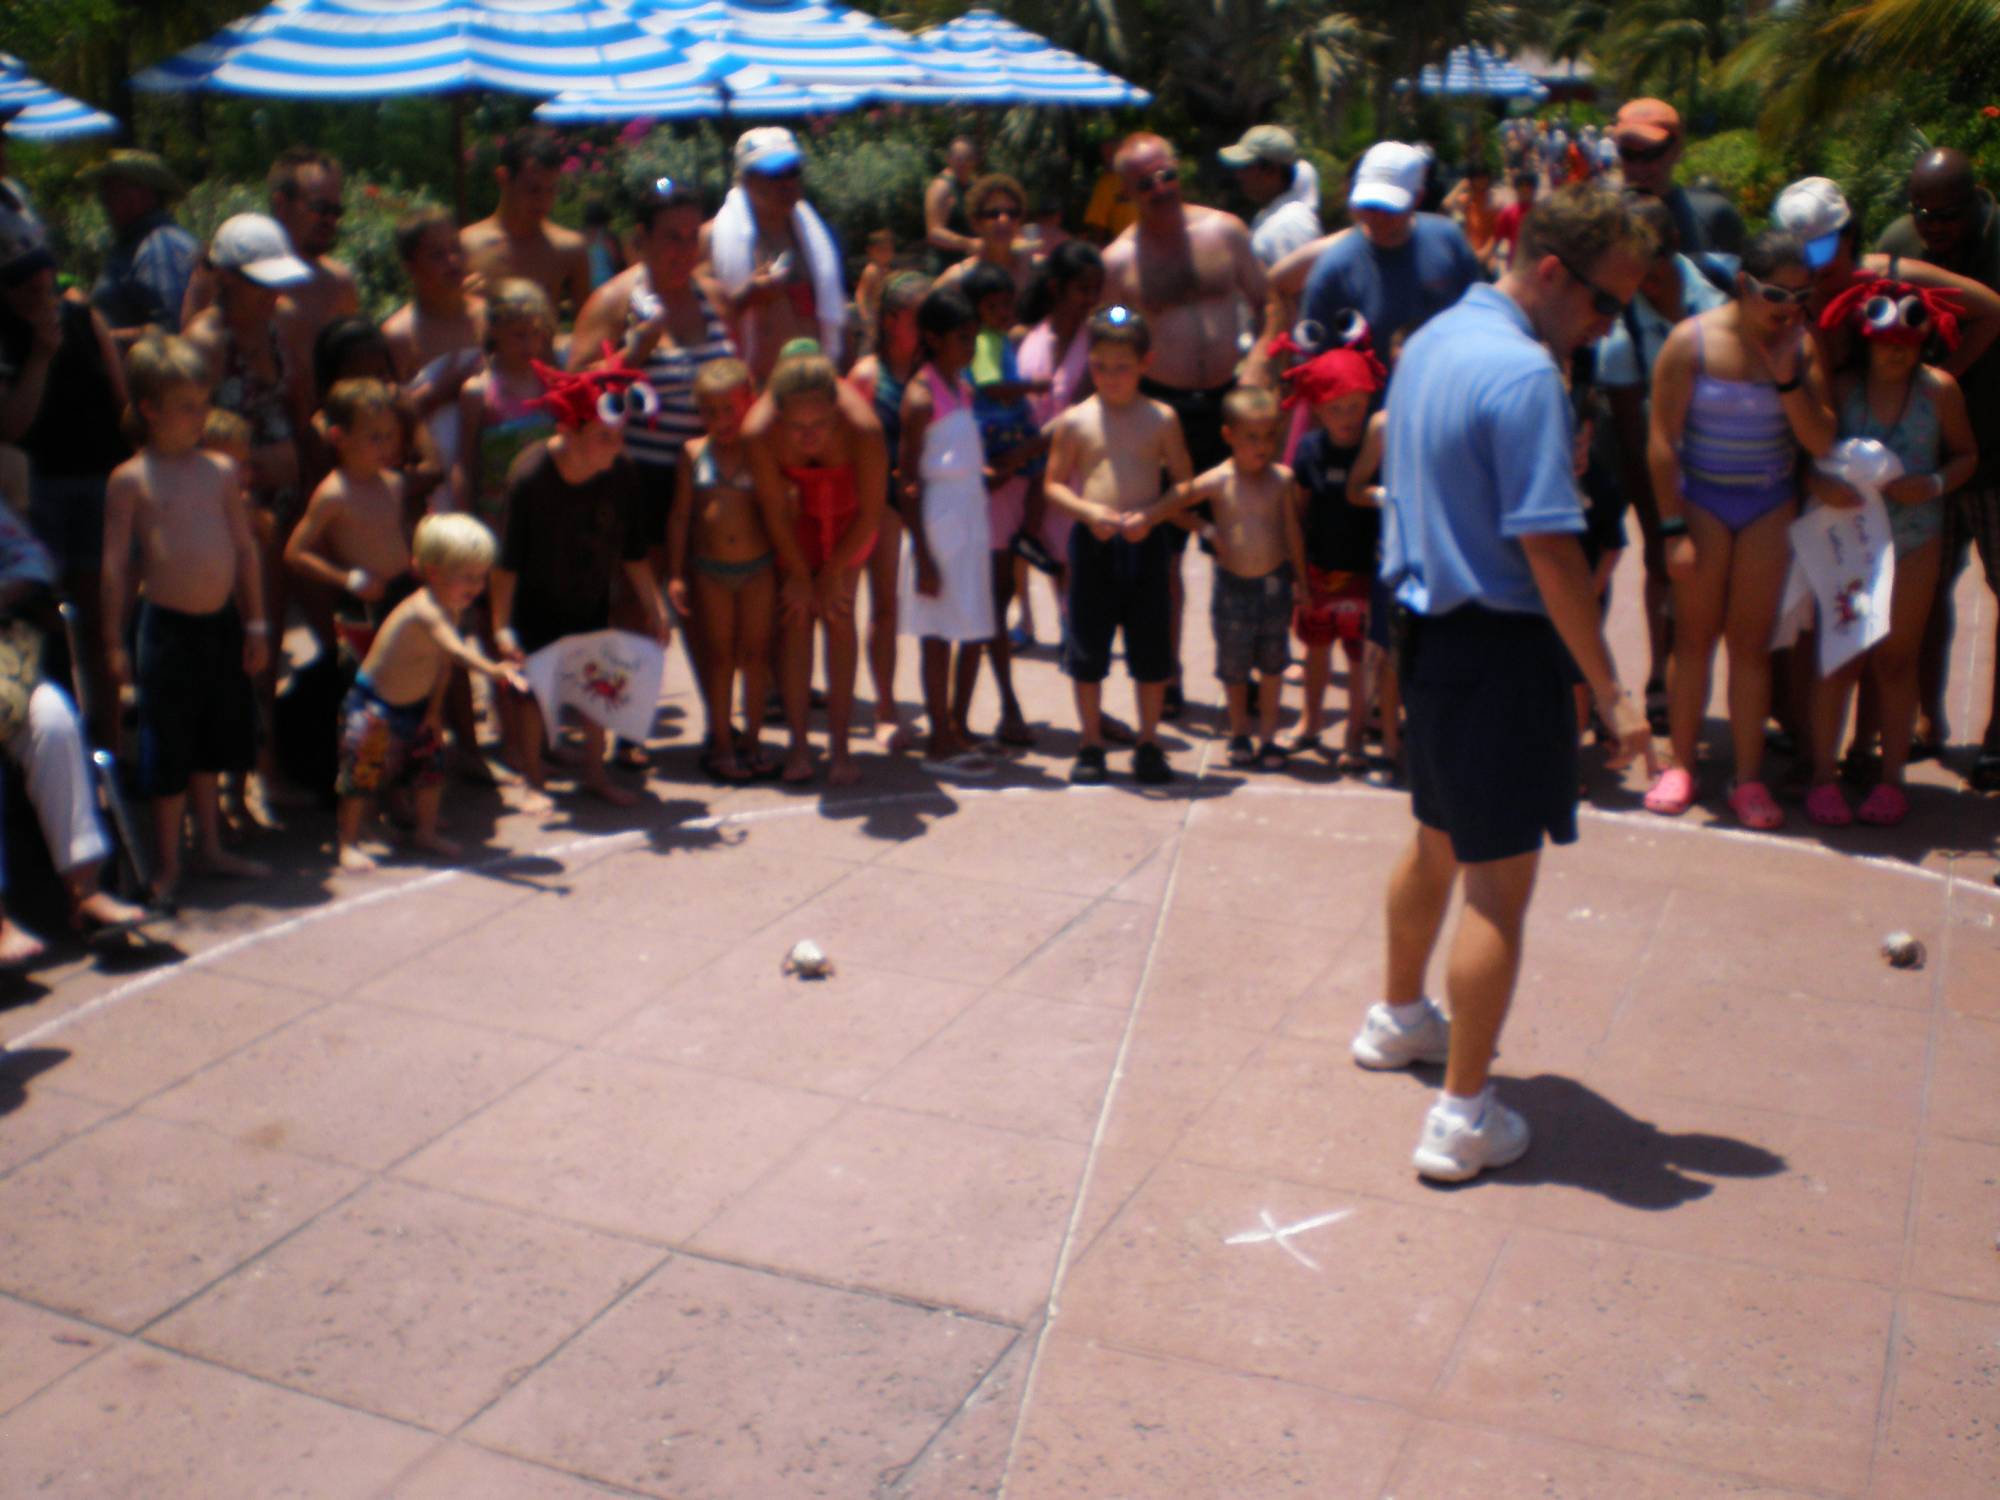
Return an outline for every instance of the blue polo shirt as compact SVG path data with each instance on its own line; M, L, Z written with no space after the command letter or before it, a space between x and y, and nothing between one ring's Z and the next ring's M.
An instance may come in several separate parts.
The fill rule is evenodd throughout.
M1359 231L1341 237L1322 254L1307 279L1300 315L1329 329L1342 310L1358 309L1369 323L1375 348L1386 358L1396 332L1410 332L1458 301L1467 288L1484 280L1477 261L1457 224L1441 215L1418 213L1413 217L1411 237L1402 245L1388 250L1378 249Z
M1468 603L1513 613L1546 614L1519 538L1534 534L1583 532L1586 517L1573 471L1571 410L1558 368L1518 305L1496 288L1482 284L1406 342L1388 391L1384 459L1385 490L1382 577L1406 606L1425 615L1441 615Z

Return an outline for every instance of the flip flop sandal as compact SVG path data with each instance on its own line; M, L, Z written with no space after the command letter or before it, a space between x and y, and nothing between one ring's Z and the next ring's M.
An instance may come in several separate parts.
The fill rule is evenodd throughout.
M725 772L712 754L703 754L698 763L700 768L712 781L726 785L741 784L755 779L757 773L738 760L734 774Z
M1257 753L1252 740L1248 735L1238 735L1230 739L1227 746L1227 760L1230 767L1247 768L1256 763Z
M1336 769L1344 775L1350 775L1363 773L1374 767L1394 764L1388 757L1371 757L1358 751L1343 750L1335 760Z
M1767 787L1760 781L1738 783L1728 794L1728 804L1732 812L1744 827L1759 831L1769 831L1781 827L1784 821L1783 811L1772 797Z
M992 776L995 769L993 762L975 751L965 750L944 758L926 758L921 763L922 769L932 775L949 779L980 779Z
M1684 814L1693 803L1695 796L1694 777L1685 768L1673 767L1662 772L1643 800L1648 811L1665 816L1678 816Z
M1297 755L1311 753L1324 753L1325 748L1320 734L1296 736L1290 748L1290 754Z
M1262 770L1275 771L1284 769L1288 760L1288 752L1275 741L1269 741L1259 748L1256 754L1256 767Z
M1909 802L1902 789L1885 781L1876 785L1862 802L1855 814L1861 822L1876 826L1897 826L1908 816Z
M1822 826L1835 827L1848 826L1853 822L1854 814L1838 785L1833 782L1812 787L1805 797L1805 811L1811 821Z

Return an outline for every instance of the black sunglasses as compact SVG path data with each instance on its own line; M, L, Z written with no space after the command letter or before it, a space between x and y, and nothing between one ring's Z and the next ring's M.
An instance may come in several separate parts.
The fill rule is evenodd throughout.
M1162 167L1140 178L1138 185L1143 190L1150 190L1160 186L1179 182L1180 173L1177 167Z
M1627 305L1627 299L1622 299L1600 286L1576 268L1566 257L1551 251L1568 275L1592 293L1592 309L1601 318L1616 318L1622 315Z
M1676 142L1670 139L1653 146L1644 147L1619 144L1618 154L1621 161L1639 164L1648 164L1662 160L1673 150Z
M983 209L974 216L980 220L988 220L1004 218L1019 221L1023 216L1021 208L997 206Z
M321 198L305 200L305 206L320 217L337 218L342 217L345 211L344 206L339 200Z
M1970 211L1971 206L1968 201L1947 207L1935 208L1912 205L1912 215L1918 222L1929 223L1956 222L1966 217Z

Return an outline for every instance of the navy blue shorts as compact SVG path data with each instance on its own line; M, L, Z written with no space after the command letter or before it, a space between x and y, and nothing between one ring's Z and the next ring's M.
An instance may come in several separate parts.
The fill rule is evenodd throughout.
M1167 682L1174 676L1171 630L1172 525L1157 527L1136 545L1121 537L1101 542L1080 522L1071 531L1068 555L1068 622L1063 651L1063 670L1078 682L1102 682L1109 673L1113 642L1122 629L1127 670L1134 681L1144 683Z
M1489 862L1537 851L1545 838L1560 845L1577 837L1578 756L1573 694L1566 678L1569 656L1553 626L1545 617L1498 612L1468 605L1441 616L1406 615L1401 684L1408 720L1407 734L1413 810L1420 824L1446 832L1460 863Z

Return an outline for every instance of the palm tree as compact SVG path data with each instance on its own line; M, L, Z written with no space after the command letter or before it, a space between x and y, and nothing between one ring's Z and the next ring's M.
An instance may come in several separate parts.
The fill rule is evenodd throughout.
M1626 94L1649 91L1685 97L1685 115L1692 121L1698 111L1703 73L1712 72L1739 43L1747 21L1746 0L1629 0L1608 6L1578 6L1572 13L1579 30L1584 21L1581 11L1602 11L1609 25L1597 50L1612 62Z
M1950 59L1953 81L1976 93L2000 80L2000 0L1798 0L1791 6L1770 11L1729 58L1722 75L1727 82L1755 81L1767 89L1759 123L1768 137L1797 136L1888 87L1910 69L1932 71L1940 59Z

